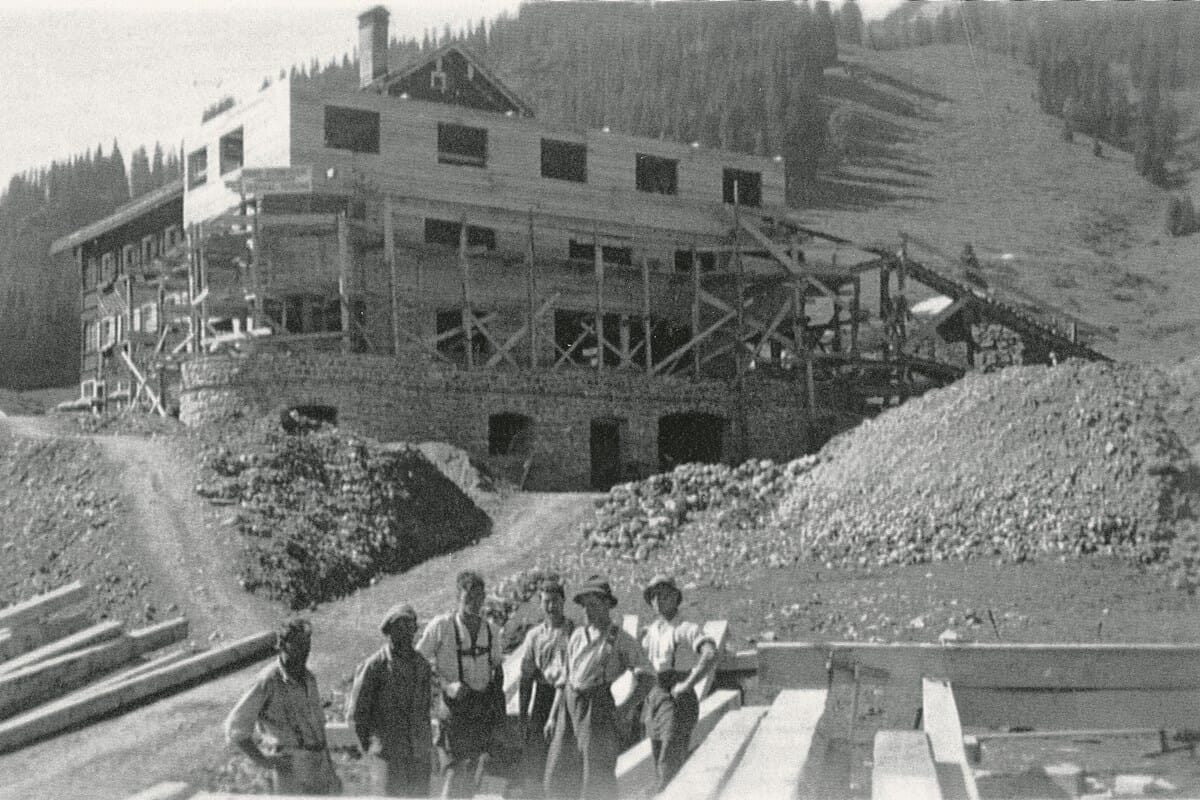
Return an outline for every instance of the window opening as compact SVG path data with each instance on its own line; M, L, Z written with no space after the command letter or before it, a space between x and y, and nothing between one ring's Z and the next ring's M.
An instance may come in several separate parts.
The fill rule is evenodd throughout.
M677 160L638 153L636 157L636 188L640 191L670 195L675 195L677 191Z
M735 200L735 183L736 181L737 199L739 205L753 207L760 207L762 203L761 173L757 172L727 168L723 172L723 202L727 204L733 204Z
M632 248L628 246L601 245L601 255L603 263L628 266L632 265ZM594 244L582 242L572 239L569 243L569 258L575 260L594 261Z
M490 416L488 422L488 442L489 454L504 456L528 454L532 448L533 419L525 415L512 413L498 413Z
M428 243L459 247L461 223L455 221L426 218L424 222L424 240ZM467 232L467 247L482 247L488 250L494 250L496 246L496 238L494 229L468 225Z
M587 182L587 148L585 144L575 143L543 138L541 142L541 176L547 178L577 182Z
M478 128L449 123L438 123L437 137L438 155L438 163L484 167L486 163L487 151L487 129Z
M220 174L224 175L243 166L243 127L238 127L237 129L221 137L219 141L219 152Z
M677 272L689 273L693 265L693 252L689 249L676 249L674 256L674 265ZM713 272L716 268L716 253L709 251L696 251L696 257L702 273Z
M188 188L194 188L207 182L207 148L202 148L190 153L187 160Z
M332 106L324 106L324 144L327 148L345 150L361 153L379 153L380 145L380 116L378 112L360 109Z

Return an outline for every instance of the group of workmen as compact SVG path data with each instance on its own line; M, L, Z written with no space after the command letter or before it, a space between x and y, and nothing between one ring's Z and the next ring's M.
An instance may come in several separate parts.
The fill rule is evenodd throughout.
M593 575L574 591L572 598L585 612L580 624L565 615L567 587L555 577L542 581L538 589L544 620L526 633L519 689L522 753L516 786L522 798L616 800L616 761L640 720L651 743L659 790L667 785L682 765L699 711L696 687L715 666L717 645L696 623L678 620L682 592L672 577L658 574L644 587L643 598L656 614L639 641L610 617L618 602L607 579ZM484 616L485 584L478 572L459 573L457 610L433 618L418 637L418 615L409 603L393 606L380 624L387 643L357 667L347 706L347 721L370 765L372 793L400 797L429 797L436 751L441 797L471 797L480 784L491 746L507 722L501 629ZM262 670L226 720L226 737L272 776L274 792L284 794L339 794L342 787L326 743L324 715L314 676L306 669L313 629L306 619L291 619L277 635L278 660ZM611 685L629 670L634 676L632 692L617 706Z

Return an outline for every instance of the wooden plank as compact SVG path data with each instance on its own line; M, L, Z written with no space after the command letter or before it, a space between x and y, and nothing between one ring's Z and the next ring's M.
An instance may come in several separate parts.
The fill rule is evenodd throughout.
M875 734L872 779L872 800L941 800L942 795L927 735L921 731L895 730L882 730Z
M654 785L656 776L649 739L644 740L622 753L617 763L618 796L623 797L637 797L648 793ZM691 737L690 749L695 752L713 733L723 718L741 708L741 696L738 690L720 690L713 693L700 703L698 720ZM766 711L763 707L758 711L759 716Z
M124 682L177 662L194 654L193 650L185 647L156 656L150 660L135 664L129 668L112 674L88 686L88 690L98 689Z
M971 687L959 688L956 684L954 692L961 718L967 727L1005 730L1014 727L1054 730L1073 728L1194 728L1196 724L1196 709L1200 707L1200 689L1182 690L1106 690L1072 691L994 689Z
M936 767L943 775L943 784L947 795L964 796L969 800L980 800L973 769L968 761L963 739L963 733L952 687L948 682L928 678L922 680L922 718L924 730L929 737ZM944 764L952 774L952 781L945 781ZM961 793L948 791L952 785L962 789Z
M749 706L725 714L710 733L689 757L671 783L656 797L660 800L712 800L720 795L726 781L745 752L767 710L765 706ZM756 792L748 797L765 797Z
M66 616L39 620L35 623L22 625L17 627L0 630L0 661L15 658L56 640L75 633L87 627L91 621L90 612L82 611Z
M88 591L82 582L76 581L72 583L13 605L0 609L0 628L15 628L56 612L87 599Z
M1200 689L1200 672L1194 668L1200 660L1200 645L1150 644L1081 644L977 643L947 646L921 643L793 643L762 643L757 647L761 679L765 685L794 688L815 688L826 685L826 662L834 669L852 671L855 664L881 675L914 673L951 681L956 691L967 688L1007 689L1110 690L1177 690Z
M634 688L634 677L632 671L626 671L611 685L610 690L617 705L626 701L632 693ZM625 614L622 618L622 629L640 643L639 619L636 614Z
M825 710L826 690L785 690L779 694L757 729L737 767L729 777L720 797L732 800L748 797L788 798L797 796L804 770L808 760L816 727Z
M110 620L93 625L83 630L45 645L15 658L0 663L0 675L13 672L75 650L94 645L119 637L124 629L120 621Z
M96 677L136 657L135 643L129 636L122 636L114 640L94 645L77 651L66 653L3 675L0 679L0 718L7 717L84 685Z
M187 619L183 617L178 617L135 630L130 632L130 636L136 643L138 654L149 652L182 641L188 637L189 625Z
M157 695L180 690L196 682L207 679L230 667L268 657L275 650L275 632L265 631L235 641L221 648L196 655L174 664L125 682L60 700L0 723L0 753L7 752L70 727L82 724L121 709L127 709Z

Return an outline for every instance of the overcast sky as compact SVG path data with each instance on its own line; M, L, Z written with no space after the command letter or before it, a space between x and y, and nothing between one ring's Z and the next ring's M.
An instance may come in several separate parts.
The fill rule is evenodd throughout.
M357 14L376 4L369 0L0 0L0 192L11 175L102 146L107 155L115 137L127 161L132 151L144 143L149 151L156 140L176 149L185 130L199 120L201 110L226 94L242 99L257 91L264 77L317 56L324 63L357 47ZM394 36L419 36L427 29L455 28L517 10L521 0L404 0L381 3L391 11L390 28ZM902 0L860 0L866 17L878 17Z

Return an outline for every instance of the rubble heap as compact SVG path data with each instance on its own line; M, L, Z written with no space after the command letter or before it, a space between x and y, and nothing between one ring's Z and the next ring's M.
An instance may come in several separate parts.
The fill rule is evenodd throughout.
M832 441L822 453L822 463L795 482L781 502L774 526L789 535L792 556L846 566L867 566L987 557L1018 561L1040 554L1111 553L1146 563L1163 559L1175 534L1191 516L1193 462L1179 437L1163 418L1163 400L1177 390L1159 370L1137 366L1071 362L1057 367L1015 367L987 375L973 374L954 385L913 400Z
M297 609L344 595L384 574L406 570L430 557L470 544L491 532L491 519L415 448L377 442L325 426L304 434L287 434L271 426L251 426L229 434L202 454L208 478L196 491L216 502L239 504L235 524L245 540L238 567L245 588L286 602Z

